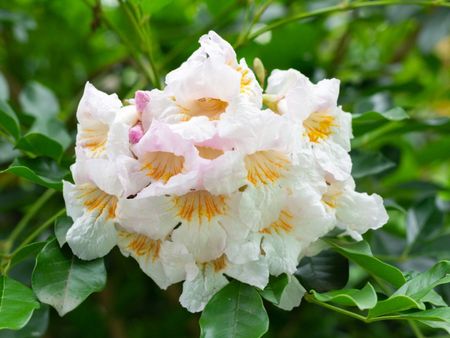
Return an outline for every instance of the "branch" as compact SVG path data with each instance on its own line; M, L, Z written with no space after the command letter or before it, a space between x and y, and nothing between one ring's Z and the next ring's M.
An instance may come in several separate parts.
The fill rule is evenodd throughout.
M242 45L248 41L254 39L262 34L290 23L300 20L308 18L320 16L337 12L347 11L365 7L385 6L392 5L409 5L432 6L445 7L450 8L450 3L444 0L377 0L373 1L344 2L338 5L324 8L304 13L298 13L288 17L273 22L250 34L236 45L236 48Z

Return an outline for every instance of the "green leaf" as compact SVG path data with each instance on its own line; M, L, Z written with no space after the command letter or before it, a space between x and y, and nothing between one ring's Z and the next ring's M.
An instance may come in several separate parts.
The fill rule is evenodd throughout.
M12 267L18 264L31 256L36 256L42 249L45 245L46 243L47 242L44 241L40 242L36 242L29 244L25 246L13 256L10 263L10 267Z
M373 256L368 243L364 241L356 242L343 242L339 240L327 239L326 242L330 244L338 252L363 268L369 273L382 279L387 281L394 286L398 288L402 286L406 281L406 280L402 272L397 268L384 262Z
M284 290L289 283L289 279L287 274L282 274L279 276L271 276L268 284L264 289L260 291L261 296L272 303L279 304Z
M421 300L423 298L434 288L439 285L443 284L450 283L450 261L441 261L435 265L427 271L419 274L407 282L393 294L395 295L406 295L411 297L417 300Z
M15 112L12 109L7 103L0 100L0 126L10 134L16 141L20 136L20 124Z
M360 114L353 114L352 116L353 124L371 123L384 120L395 121L399 121L410 118L403 108L399 107L395 107L384 112L372 111L368 111L364 113Z
M55 230L55 235L59 244L60 248L61 247L66 243L66 236L67 232L72 225L73 221L70 217L66 216L62 216L64 217L60 217L55 221L54 232Z
M39 308L39 304L36 300L31 289L20 283L6 276L0 276L0 329L10 329L17 330L25 326L30 319L35 309Z
M325 292L331 290L343 288L347 283L349 275L349 269L348 260L332 250L324 250L315 256L302 258L295 274L299 279L302 285L307 289L314 289L320 292Z
M67 171L62 169L53 161L43 158L30 159L26 158L18 158L6 169L0 172L1 173L10 173L20 177L22 177L40 185L57 190L62 190L62 180L68 173Z
M421 244L428 240L432 240L439 237L443 229L444 217L443 213L437 207L435 197L430 197L420 202L412 208L408 210L407 217L407 242L411 248L410 252L414 253L421 250Z
M436 303L446 306L446 303L442 304L443 300L438 298L437 295L430 294L433 288L439 285L450 282L450 261L444 261L438 263L429 270L416 276L408 281L395 292L392 296L385 300L379 302L376 307L369 312L369 317L374 317L397 312L400 312L412 309L425 309L424 301Z
M200 318L201 337L206 338L256 338L260 337L268 330L269 320L261 298L259 294L254 287L236 281L232 281L215 295L206 306Z
M54 307L61 316L74 309L80 304L92 293L102 290L106 282L106 272L102 258L91 261L84 261L80 260L71 254L69 249L65 250L61 250L55 238L47 243L38 256L32 278L32 287L39 300Z
M26 134L17 142L16 147L19 149L30 152L36 156L47 156L57 160L59 160L66 148L67 149L71 142L71 138L65 129L64 125L61 121L54 119L47 120L37 120L30 131Z
M1 338L25 338L42 337L47 330L49 321L49 308L46 304L41 304L40 308L34 311L32 316L28 323L24 327L19 330L5 330L1 332Z
M47 120L56 116L59 111L59 105L58 101L52 91L51 91L46 87L36 82L29 82L24 88L21 92L19 96L19 101L21 105L22 110L26 113L32 116L37 120L43 119Z
M328 293L318 293L312 289L312 293L317 300L328 303L329 302L345 306L355 306L362 310L370 309L374 307L377 303L377 295L373 287L370 283L367 283L365 287L361 290L355 289L345 289L327 292Z
M284 310L289 311L295 307L299 306L304 295L306 291L296 278L292 275L283 274L276 277L272 276L268 284L264 290L260 291L260 294L267 300L271 302L278 307Z
M415 308L418 309L425 309L424 303L417 301L412 298L408 296L402 295L394 295L389 298L385 300L379 301L374 308L369 311L368 315L369 319L387 314L399 312Z
M4 101L8 100L10 95L9 90L8 84L3 74L1 72L0 75L0 101Z
M431 290L427 295L422 298L422 301L425 303L429 303L435 306L441 307L442 306L446 307L448 305L445 301L441 295L434 290ZM450 287L450 284L446 284L449 285Z
M439 328L445 330L450 334L450 307L443 307L439 308L410 313L393 316L393 318L399 319L403 319L416 320L420 322L433 328Z
M360 178L377 174L381 173L396 166L395 163L388 159L378 152L363 152L355 150L351 152L352 162L353 162L352 171L352 176L355 178Z

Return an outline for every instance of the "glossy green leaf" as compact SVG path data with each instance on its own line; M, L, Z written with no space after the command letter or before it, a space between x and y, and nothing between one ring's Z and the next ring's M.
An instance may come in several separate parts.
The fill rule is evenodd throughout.
M395 295L407 295L417 300L421 300L423 298L434 288L439 285L443 284L450 283L450 261L441 261L435 265L427 271L419 274L407 282L393 294Z
M353 114L352 116L353 124L369 123L378 121L382 120L399 121L410 118L403 108L397 107L393 108L383 112L375 111L368 111L364 113L360 114Z
M367 242L363 241L357 242L344 242L339 240L327 239L326 241L338 252L363 268L369 273L386 281L398 288L402 286L406 281L406 280L402 272L397 268L378 259L379 258L374 257Z
M349 271L348 260L332 250L324 250L317 255L310 257L303 257L295 274L299 279L302 285L307 289L314 289L319 292L325 292L331 290L343 288L347 283L349 275Z
M12 136L13 136L13 138L17 140L20 136L20 124L15 112L12 109L6 102L0 100L0 126Z
M288 274L282 274L279 276L270 276L269 282L264 289L260 291L261 296L265 299L275 304L279 304L280 300L281 300L282 294L289 282Z
M254 287L236 281L232 281L215 295L213 297L206 306L200 319L201 337L206 338L256 338L260 337L268 330L269 320L261 298L259 294Z
M0 329L11 329L16 330L25 326L30 319L35 309L39 308L39 304L35 298L31 289L20 283L8 277L0 276Z
M389 298L385 300L379 301L374 308L369 311L368 316L370 318L376 317L392 313L400 312L411 309L425 309L424 303L417 301L412 298L408 296L402 295L394 295Z
M82 261L71 254L68 248L61 250L55 238L47 243L38 256L32 278L32 287L39 300L54 307L61 316L74 309L80 304L92 293L102 290L106 282L106 272L102 258L91 261Z
M26 113L36 118L36 120L43 119L47 120L49 118L55 117L59 110L59 104L57 99L53 93L46 87L39 83L35 82L29 82L21 92L19 96L19 101L21 105L22 110Z
M396 166L395 163L383 156L381 153L369 152L353 151L351 154L353 164L352 169L352 176L355 178L360 178L381 173Z
M289 311L295 307L299 306L304 295L306 291L302 285L299 282L295 276L283 274L277 277L272 276L268 284L265 289L260 292L263 297L278 307L284 310Z
M72 225L73 221L70 217L66 216L62 216L64 217L60 217L55 221L54 232L55 230L55 235L60 246L61 248L66 242L66 236L67 232Z
M40 120L36 121L31 130L18 141L16 145L17 148L31 153L37 156L47 156L57 160L59 160L65 150L67 149L71 142L70 137L65 129L63 123L55 119L50 119L48 120Z
M377 303L377 295L373 287L370 283L367 283L365 287L361 290L355 289L345 289L327 292L325 293L318 293L312 289L313 296L319 301L328 303L329 302L345 306L355 306L362 310L370 309L374 307Z
M42 158L33 159L23 158L18 158L6 169L0 172L3 173L10 173L29 180L37 184L50 188L58 190L62 190L62 179L69 173L65 170L61 170L56 163L50 160Z
M408 313L394 316L392 317L398 319L403 319L416 320L422 323L434 328L438 328L442 329L446 331L450 334L450 307L444 307L440 308L432 309L417 312Z
M32 316L28 323L24 327L19 330L3 330L0 335L3 338L38 338L43 336L47 330L49 322L49 305L41 304L40 308L34 311Z
M428 303L439 307L444 306L444 307L448 306L448 305L444 299L439 293L434 290L431 290L428 294L423 297L422 300L424 303ZM450 284L446 284L449 286L450 286Z

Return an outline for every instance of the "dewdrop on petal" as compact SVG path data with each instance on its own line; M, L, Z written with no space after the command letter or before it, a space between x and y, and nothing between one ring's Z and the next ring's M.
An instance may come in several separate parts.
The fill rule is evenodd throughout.
M123 255L133 257L145 273L164 289L175 283L184 282L180 303L191 312L201 312L212 296L228 283L231 278L262 289L266 286L271 275L293 274L302 256L318 253L320 238L336 227L357 240L368 230L378 228L388 221L381 196L356 192L351 173L350 142L351 134L351 117L338 106L339 81L334 79L312 84L307 77L295 70L275 71L268 77L268 90L264 93L253 72L242 58L239 62L231 45L215 33L211 32L200 38L200 47L179 67L166 75L166 85L162 90L138 91L130 105L123 106L117 96L104 94L88 83L77 113L79 128L77 139L77 159L71 170L76 184L64 182L64 195L68 211L75 223L67 234L68 243L74 253L82 259L91 259L105 255L117 244ZM260 82L264 76L262 64L256 62Z

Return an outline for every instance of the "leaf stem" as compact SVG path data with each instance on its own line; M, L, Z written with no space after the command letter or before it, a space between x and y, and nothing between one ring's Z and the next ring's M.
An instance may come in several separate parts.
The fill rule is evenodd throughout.
M246 39L242 39L236 46L236 48L246 43L247 41L252 40L264 33L280 27L295 21L313 17L321 16L327 14L352 10L359 8L380 6L397 5L413 5L450 7L450 3L443 0L378 0L374 1L362 1L352 2L344 1L340 4L304 13L298 13L293 15L273 22L264 27L261 28L254 32L249 34Z
M329 309L334 311L348 316L359 320L365 322L367 322L367 318L361 315L341 308L330 304L319 301L312 295L308 293L304 295L305 300L309 302Z
M425 337L417 325L413 320L408 320L408 323L414 333L417 338L425 338Z
M55 193L56 191L52 189L49 189L41 195L25 214L11 233L6 242L7 244L7 251L8 253L15 241L20 234L26 227L28 223L31 219L43 206Z
M66 212L66 210L67 209L63 208L54 214L38 227L29 235L26 238L14 251L11 255L12 258L18 252L22 249L22 248L28 244L34 239L43 231L51 225L52 225L55 220Z
M252 29L256 23L260 20L261 17L274 0L268 0L263 4L261 6L255 14L251 22L248 26L247 29L243 29L237 40L235 44L237 46L241 45L244 41L247 41Z

